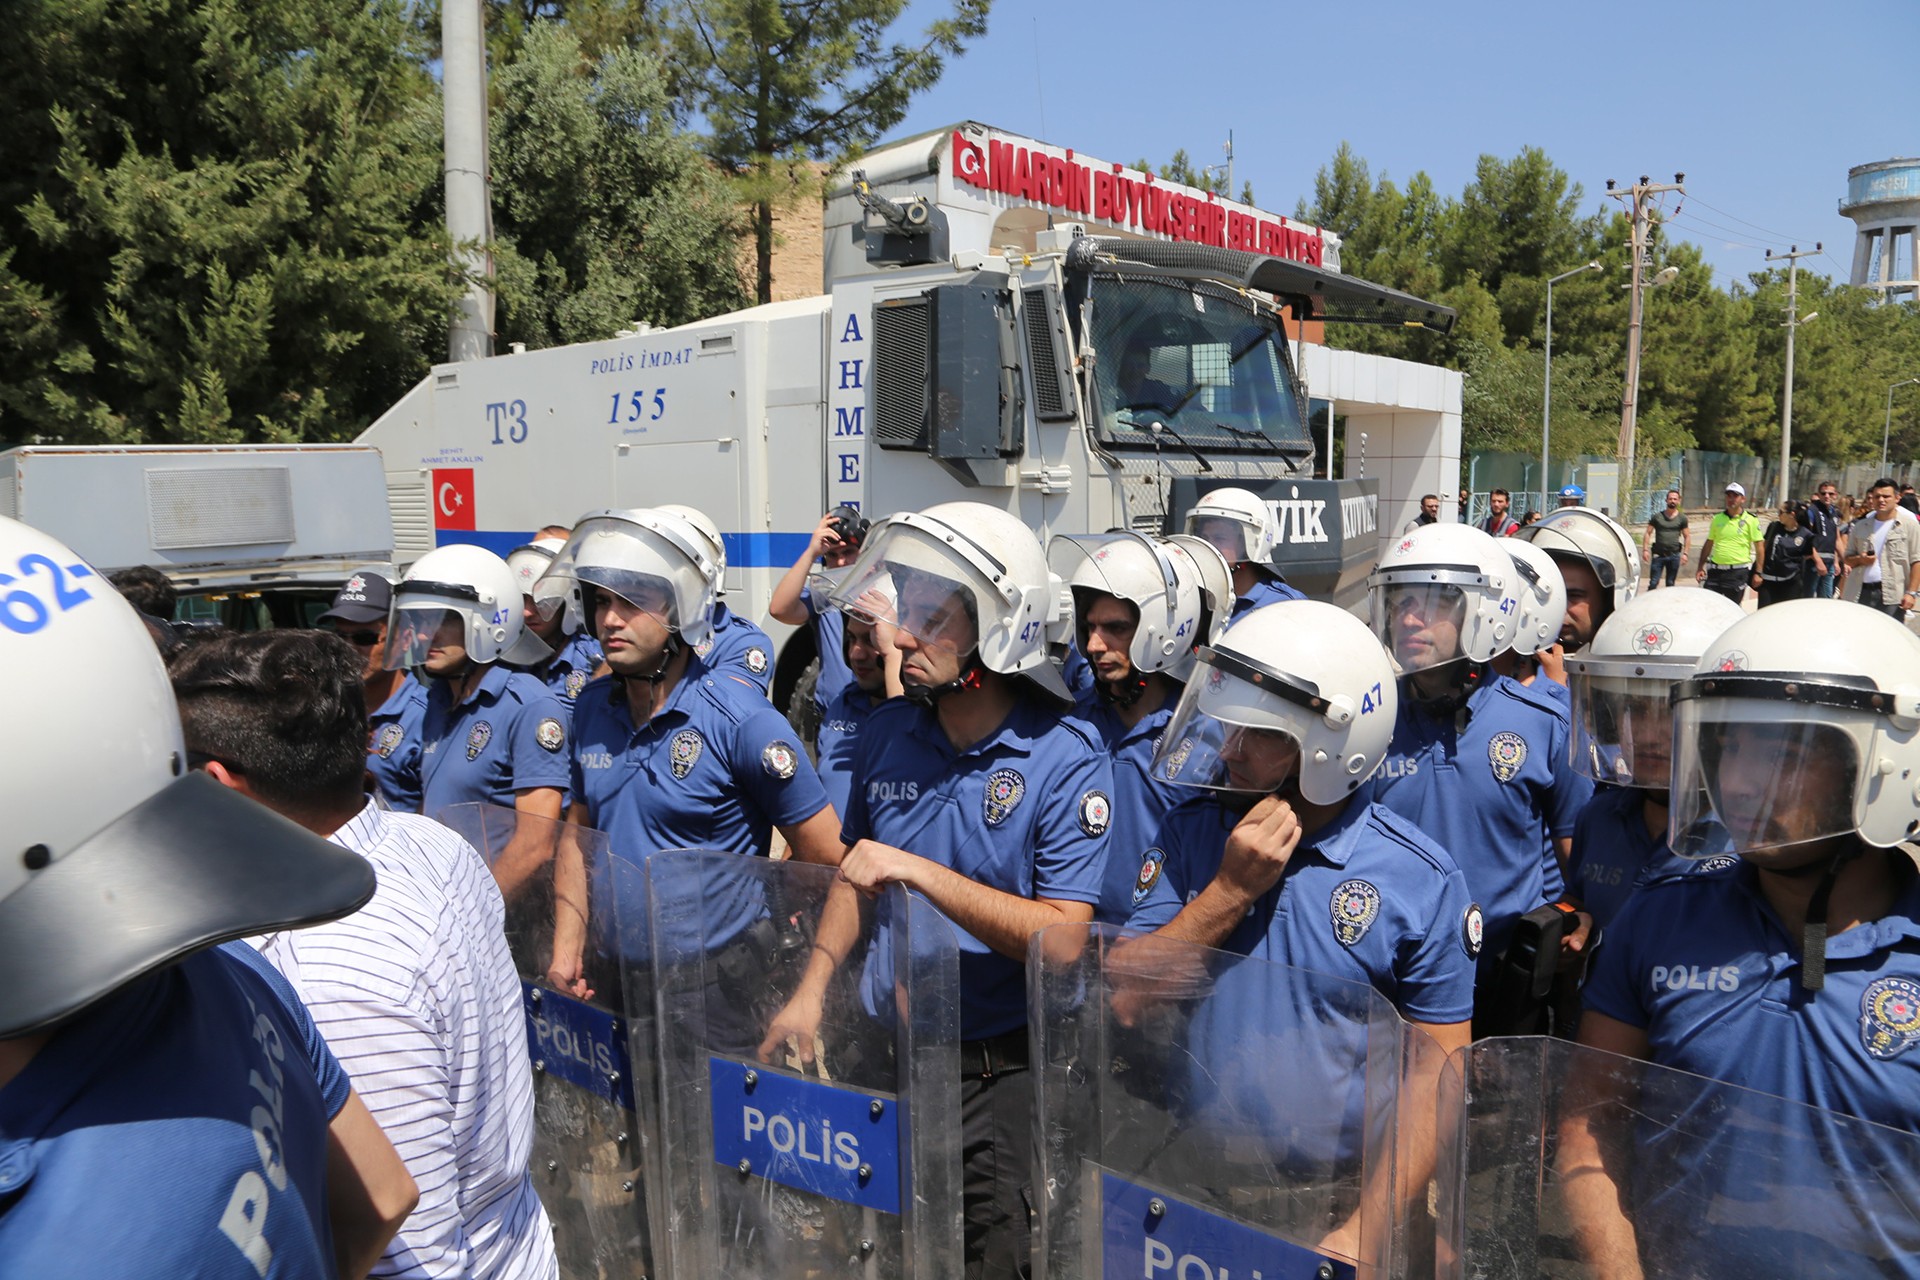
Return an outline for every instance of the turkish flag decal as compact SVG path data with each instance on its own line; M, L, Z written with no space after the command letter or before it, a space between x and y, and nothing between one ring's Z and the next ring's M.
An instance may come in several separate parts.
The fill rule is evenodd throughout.
M436 530L455 530L472 531L476 529L474 506L474 474L472 468L436 469L431 471L430 498L433 505L434 526Z
M988 186L988 166L986 156L980 146L968 140L956 129L952 136L952 161L956 178L966 184L983 188Z

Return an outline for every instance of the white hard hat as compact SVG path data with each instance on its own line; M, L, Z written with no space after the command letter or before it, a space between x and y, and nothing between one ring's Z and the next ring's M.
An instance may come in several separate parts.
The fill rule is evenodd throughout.
M687 505L670 503L657 505L654 509L681 517L696 530L707 543L716 566L715 575L716 596L723 597L726 593L724 579L727 568L727 557L723 538L716 523L704 512Z
M1705 649L1691 675L1674 688L1674 756L1669 843L1682 856L1716 852L1703 838L1717 819L1738 852L1781 849L1851 833L1871 847L1891 847L1920 833L1920 636L1887 615L1832 600L1805 599L1782 602L1736 621Z
M1510 646L1518 623L1520 573L1500 541L1467 524L1432 524L1404 533L1389 549L1368 581L1370 611L1374 632L1404 666L1409 664L1394 648L1394 610L1419 595L1427 618L1439 607L1459 609L1459 653L1435 655L1425 666L1440 665L1460 657L1484 663Z
M133 979L219 941L348 915L371 896L375 880L369 864L200 773L188 773L179 715L155 641L129 604L62 543L21 523L0 516L0 561L15 571L0 589L0 700L7 708L12 744L0 785L7 837L0 855L0 1039L52 1027Z
M1639 549L1629 531L1600 511L1575 505L1550 511L1533 525L1523 527L1511 536L1533 545L1552 556L1574 557L1585 561L1593 571L1603 591L1604 614L1622 606L1637 593L1641 567Z
M1238 555L1226 549L1221 550L1231 563L1249 561L1264 566L1271 562L1278 535L1273 509L1266 501L1248 490L1234 487L1225 487L1207 491L1187 514L1184 533L1197 536L1200 523L1210 520L1232 521L1242 528L1243 542Z
M1532 544L1507 538L1498 542L1513 561L1520 578L1516 586L1519 600L1518 617L1511 646L1516 655L1531 656L1556 644L1565 620L1568 603L1566 587L1560 569L1550 556Z
M458 617L468 660L483 665L503 660L518 663L537 662L550 654L546 645L524 630L522 591L513 571L502 558L478 546L460 544L436 548L411 565L394 588L385 662L389 669L420 666L426 659L435 635L449 614Z
M1062 619L1061 601L1066 589L1049 570L1045 554L1031 529L1007 511L975 502L942 503L919 513L898 513L874 524L858 557L830 598L833 605L861 617L860 599L873 591L891 592L898 601L898 617L881 619L925 642L948 633L943 623L935 635L922 632L937 621L918 606L908 580L919 576L961 592L971 608L979 662L991 672L1024 675L1056 698L1071 699L1047 652L1047 630Z
M535 585L547 574L554 559L565 546L565 540L548 536L516 548L505 558L523 595L529 597L535 596ZM576 635L586 627L583 601L577 585L561 600L563 633L569 636Z
M1349 796L1374 772L1391 742L1399 698L1392 664L1365 625L1347 611L1323 602L1291 599L1250 612L1214 645L1201 648L1196 669L1160 741L1152 766L1153 777L1178 784L1237 791L1229 765L1246 744L1241 731L1284 734L1299 749L1299 792L1309 802L1328 805Z
M1566 658L1574 715L1574 766L1578 772L1604 782L1665 791L1670 785L1672 720L1669 697L1672 686L1692 675L1698 659L1726 630L1746 616L1742 608L1717 593L1701 590L1662 590L1639 595L1602 622L1589 644Z
M1140 614L1128 654L1134 670L1143 673L1166 671L1182 679L1190 667L1195 647L1213 638L1204 632L1211 606L1203 569L1189 547L1129 531L1099 535L1059 535L1048 546L1050 568L1074 590L1076 614L1082 618L1090 602L1087 593L1102 593L1133 604ZM1216 564L1225 565L1216 549L1206 547Z
M583 518L534 590L536 606L549 615L562 606L569 593L590 587L605 590L632 603L649 586L660 589L672 606L661 620L687 645L695 648L711 639L713 614L722 564L714 555L714 543L684 516L660 508L594 511Z

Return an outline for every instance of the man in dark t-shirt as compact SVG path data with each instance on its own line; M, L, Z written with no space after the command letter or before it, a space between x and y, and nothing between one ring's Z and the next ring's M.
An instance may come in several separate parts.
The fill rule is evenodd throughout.
M1835 593L1835 574L1839 567L1838 542L1841 525L1834 505L1838 492L1834 481L1820 483L1813 500L1806 504L1805 524L1814 537L1814 545L1824 565L1824 570L1811 573L1812 594L1820 598L1832 598ZM1808 567L1811 572L1813 565L1809 557Z
M1650 566L1649 589L1674 585L1681 562L1687 553L1691 535L1687 518L1680 508L1680 492L1670 489L1666 496L1666 508L1651 515L1646 527L1643 540L1643 553Z

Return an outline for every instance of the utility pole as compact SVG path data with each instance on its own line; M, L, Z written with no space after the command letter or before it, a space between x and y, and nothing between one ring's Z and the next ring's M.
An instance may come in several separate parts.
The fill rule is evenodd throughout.
M1613 179L1606 180L1607 191L1611 197L1627 201L1631 220L1631 250L1630 311L1626 376L1617 449L1625 467L1627 494L1631 495L1634 485L1634 461L1637 418L1637 396L1643 315L1643 267L1650 265L1649 250L1654 198L1669 192L1684 194L1684 173L1676 173L1672 184L1652 183L1645 174L1625 192L1617 191Z
M449 334L449 361L480 360L492 354L493 295L488 285L492 277L491 258L484 246L491 238L486 88L486 59L481 0L444 0L442 7L444 162L446 213L455 264L471 277L458 306Z
M1795 329L1801 318L1797 315L1797 260L1802 257L1813 256L1821 252L1821 245L1817 242L1814 251L1800 251L1795 244L1787 254L1776 255L1769 249L1765 255L1768 263L1785 259L1789 266L1789 294L1786 307L1786 322L1785 375L1784 379L1778 501L1785 501L1790 493L1790 462L1793 394Z

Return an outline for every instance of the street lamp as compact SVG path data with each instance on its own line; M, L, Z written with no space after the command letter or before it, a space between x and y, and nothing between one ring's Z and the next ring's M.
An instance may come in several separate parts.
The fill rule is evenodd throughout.
M1543 384L1543 414L1541 468L1542 487L1540 511L1545 512L1552 508L1548 487L1550 483L1549 459L1550 427L1552 300L1552 290L1556 283L1587 271L1599 271L1603 269L1599 261L1590 262L1548 279L1546 287L1545 339L1545 366Z
M1887 475L1888 459L1888 444L1890 433L1891 409L1894 390L1901 386L1920 383L1920 376L1892 383L1888 388L1885 425L1883 427L1883 443L1879 475Z

